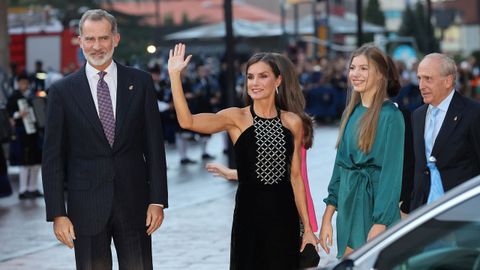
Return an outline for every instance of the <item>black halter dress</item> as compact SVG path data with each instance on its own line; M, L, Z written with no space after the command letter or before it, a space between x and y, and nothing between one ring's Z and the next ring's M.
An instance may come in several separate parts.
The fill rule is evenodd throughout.
M282 270L298 269L300 234L299 217L290 180L290 169L294 146L293 135L287 128L283 126L280 117L280 110L277 110L277 117L269 119L261 118L254 113L253 104L250 108L253 119L253 125L248 128L240 135L234 147L236 156L239 184L237 192L232 231L230 269L237 270L269 269Z

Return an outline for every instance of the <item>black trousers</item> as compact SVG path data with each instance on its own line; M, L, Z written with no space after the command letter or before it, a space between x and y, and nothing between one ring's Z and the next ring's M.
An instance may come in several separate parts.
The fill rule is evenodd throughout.
M146 228L137 230L133 229L128 222L128 217L123 217L119 204L114 203L112 214L105 228L98 234L91 236L76 235L77 240L74 240L75 256L77 270L107 270L112 268L111 240L113 240L117 254L119 266L119 270L153 270L152 262L151 237L147 235Z

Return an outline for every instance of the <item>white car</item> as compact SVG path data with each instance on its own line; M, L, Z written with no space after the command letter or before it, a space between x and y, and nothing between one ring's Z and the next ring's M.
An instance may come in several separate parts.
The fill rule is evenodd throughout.
M442 198L431 204L422 207L411 213L407 219L401 221L377 237L327 269L340 270L370 270L375 269L382 270L386 269L399 270L480 270L480 175L470 180L446 193Z

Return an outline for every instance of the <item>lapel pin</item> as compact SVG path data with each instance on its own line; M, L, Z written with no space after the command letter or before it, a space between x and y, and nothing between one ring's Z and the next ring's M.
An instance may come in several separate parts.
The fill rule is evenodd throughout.
M133 90L133 85L131 85L127 88L130 90Z
M457 121L458 117L456 115L454 118L454 121Z

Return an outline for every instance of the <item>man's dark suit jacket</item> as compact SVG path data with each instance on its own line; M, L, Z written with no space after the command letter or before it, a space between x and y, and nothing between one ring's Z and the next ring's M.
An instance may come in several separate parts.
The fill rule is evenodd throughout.
M51 86L48 93L47 120L44 143L42 172L47 214L47 220L51 221L58 216L68 216L74 225L75 233L85 235L93 235L99 233L105 226L111 214L113 204L122 210L122 216L129 227L145 229L146 213L149 204L162 204L167 207L167 188L166 165L162 127L151 76L145 72L117 64L117 97L115 138L113 148L109 145L96 110L84 67L75 73L62 79ZM67 211L64 201L64 181L68 187Z
M441 175L443 187L445 192L470 179L471 178L480 174L480 104L455 92L450 104L443 123L435 141L432 151L432 156L436 157L436 165ZM411 211L426 203L428 198L430 187L430 173L426 163L424 133L425 127L425 121L428 105L426 104L415 110L412 116L413 135L415 158L415 165L414 188L412 196Z
M400 198L401 204L400 209L405 213L409 213L410 210L411 196L413 188L414 170L414 162L413 137L411 117L411 112L405 109L399 108L404 118L405 125L404 148L404 153L402 181L402 188Z

